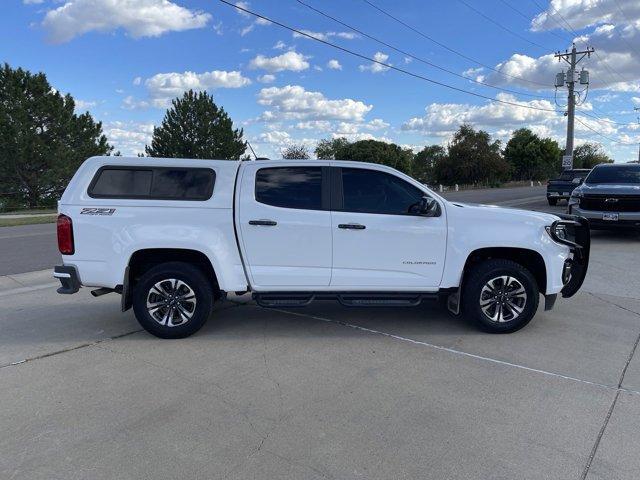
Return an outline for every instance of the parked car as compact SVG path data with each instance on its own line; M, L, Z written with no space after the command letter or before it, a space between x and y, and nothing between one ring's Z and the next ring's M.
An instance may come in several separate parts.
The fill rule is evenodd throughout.
M582 185L574 190L568 204L568 212L587 218L592 228L606 229L619 227L634 228L640 228L640 164L602 164L595 167L587 177Z
M549 205L554 206L556 205L558 200L568 200L570 197L573 190L582 183L591 170L589 169L570 169L562 172L559 177L548 181L546 194Z
M122 294L122 310L132 307L140 324L154 335L165 338L185 337L197 331L209 317L213 302L230 292L251 294L262 307L302 307L316 300L334 299L347 306L414 306L425 300L443 299L453 313L463 313L488 332L512 332L526 325L536 313L540 292L545 296L545 309L551 309L559 293L569 298L581 287L589 262L589 229L586 221L577 217L562 218L545 213L449 202L410 177L387 166L346 161L272 160L247 162L148 158L97 157L87 160L76 173L59 201L58 242L64 263L53 270L63 285L57 292L70 295L83 286L97 287L93 296L114 292Z

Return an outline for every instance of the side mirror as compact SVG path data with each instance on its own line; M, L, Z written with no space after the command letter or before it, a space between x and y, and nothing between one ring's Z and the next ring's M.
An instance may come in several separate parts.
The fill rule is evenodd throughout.
M419 202L413 206L416 207L411 209L413 214L414 213L421 216L430 217L436 217L440 214L438 202L432 198L428 196L423 196Z
M572 179L572 183L576 185L578 185L582 184L584 180L580 177L575 177L577 178Z

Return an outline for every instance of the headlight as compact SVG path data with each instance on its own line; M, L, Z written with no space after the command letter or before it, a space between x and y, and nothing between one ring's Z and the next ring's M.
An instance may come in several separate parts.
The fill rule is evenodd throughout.
M577 199L582 198L584 194L583 193L581 190L574 190L571 195L572 198L576 198Z
M568 239L567 238L567 233L566 228L564 225L560 224L561 225L556 225L555 229L555 233L558 238L564 240ZM546 226L545 228L548 234L553 238L551 234L551 226Z

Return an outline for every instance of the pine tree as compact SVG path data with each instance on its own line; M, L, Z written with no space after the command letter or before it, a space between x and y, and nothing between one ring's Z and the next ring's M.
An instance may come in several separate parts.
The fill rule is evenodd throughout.
M86 158L109 153L111 148L102 132L101 122L96 123L88 112L78 115L74 113L75 102L69 94L63 96L51 86L43 73L33 74L20 68L12 69L6 62L0 69L0 191L9 197L9 203L19 206L26 203L31 207L54 203L66 186L71 177Z
M177 98L172 101L172 107L168 109L160 127L154 128L151 145L145 148L147 155L155 157L210 159L228 159L237 160L245 153L246 143L243 139L243 130L234 129L232 121L223 108L216 105L210 95L206 92L196 92L189 90L181 98Z

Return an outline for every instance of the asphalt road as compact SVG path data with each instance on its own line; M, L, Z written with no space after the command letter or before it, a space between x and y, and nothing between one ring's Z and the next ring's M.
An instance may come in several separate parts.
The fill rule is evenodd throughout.
M594 232L589 273L581 291L572 299L559 299L554 310L539 313L525 329L510 335L487 335L431 304L405 309L345 308L330 302L294 310L264 310L242 296L216 305L211 319L198 334L184 340L163 341L141 331L131 311L121 314L117 294L93 299L86 288L72 296L58 295L50 284L0 292L0 478L14 479L271 479L514 479L637 480L640 476L640 293L639 235ZM26 284L29 274L12 277Z
M55 224L42 224L13 227L0 227L0 275L8 275L51 268L61 260L57 249L56 230ZM543 208L547 205L544 199L545 187L524 187L516 188L445 192L444 196L449 199L464 202L485 203L532 208ZM563 206L557 210L565 211Z

